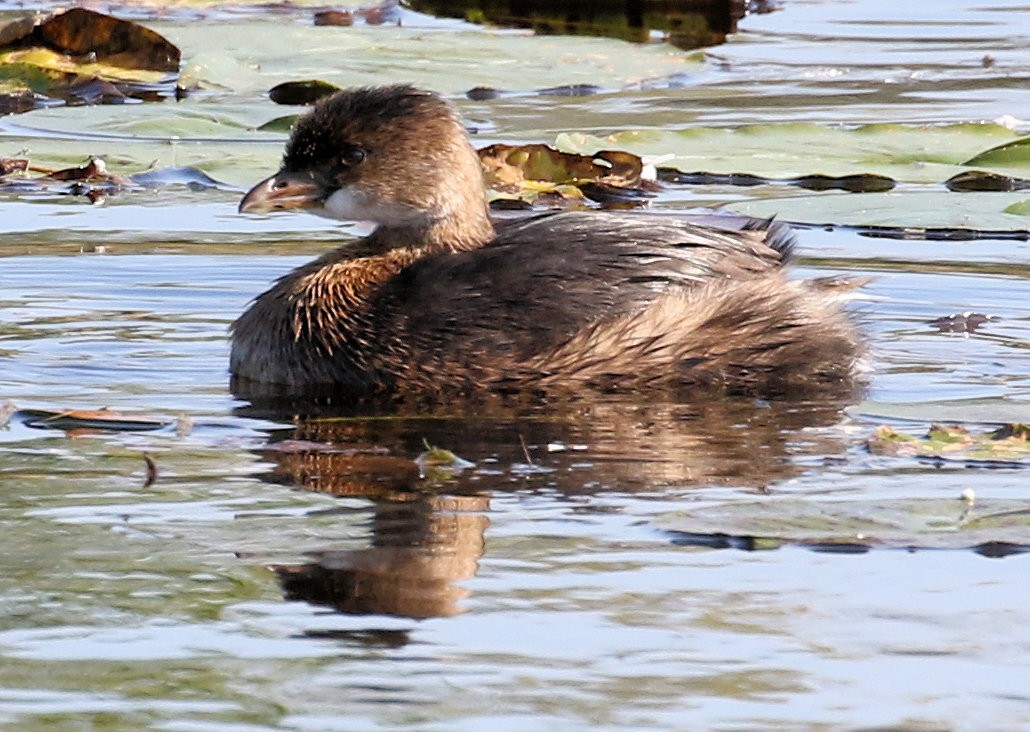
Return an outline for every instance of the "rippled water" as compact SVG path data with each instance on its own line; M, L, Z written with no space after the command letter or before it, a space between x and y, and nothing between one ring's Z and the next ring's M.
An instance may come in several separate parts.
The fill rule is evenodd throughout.
M892 241L812 228L800 232L805 276L845 271L875 278L854 306L871 341L870 386L860 403L646 403L599 399L571 408L363 415L304 421L233 400L226 387L227 326L256 293L340 235L316 218L245 219L234 214L236 192L217 191L122 195L99 207L52 194L1 194L0 206L0 394L22 408L102 408L168 417L168 426L149 433L64 432L31 427L18 415L0 433L0 725L14 729L323 730L382 729L1022 729L1030 726L1027 555L990 558L971 551L876 550L853 556L794 547L754 552L686 546L657 521L680 509L786 497L878 503L898 498L956 498L969 487L982 499L1028 500L1026 468L982 469L869 455L863 440L884 421L915 433L936 419L983 423L1030 421L1030 250L1025 239L958 242ZM523 95L461 106L498 140L551 140L555 132L806 120L827 123L981 121L1010 116L1026 132L1030 8L1015 2L855 3L789 1L782 12L744 20L742 31L677 88L630 86L629 72L598 79L606 53L669 75L673 52L659 45L631 52L615 41L590 40L592 81L610 90L591 98L559 99ZM152 24L234 84L174 106L131 107L135 115L231 116L234 106L258 106L262 89L305 68L271 40L277 31L312 46L324 41L298 15L240 22L257 46L240 44L229 20L222 51L200 44L201 26L170 19ZM490 37L457 24L357 30L339 42L372 50L339 79L384 81L403 75L454 92L485 82L467 67L488 52ZM0 155L23 147L77 160L97 150L75 114L115 115L107 110L49 110L0 120ZM244 185L278 157L280 140L234 128L242 173L205 131L178 152L228 183ZM770 197L775 190L715 187L667 190L659 207ZM452 449L476 466L454 475L421 476L413 462L427 443ZM999 316L973 334L940 333L927 321L966 310ZM162 146L115 131L124 156L141 160ZM546 85L580 82L581 68L557 64L547 72ZM519 76L504 69L482 73L494 86L518 87ZM309 444L328 442L365 451L311 452ZM563 40L505 36L507 43L560 44ZM146 487L144 453L154 459L158 480ZM268 51L265 71L252 67Z

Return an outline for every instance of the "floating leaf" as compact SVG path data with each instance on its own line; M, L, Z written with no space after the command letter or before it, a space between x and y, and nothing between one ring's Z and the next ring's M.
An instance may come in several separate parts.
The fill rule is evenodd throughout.
M0 112L20 112L54 99L81 104L122 102L127 95L145 99L178 93L175 82L180 60L179 49L155 32L137 24L81 8L74 9L45 16L16 20L0 29ZM37 99L33 96L28 106L29 92L41 96Z
M16 172L27 172L29 165L29 161L25 159L0 158L0 176L6 176Z
M488 187L502 194L512 194L522 200L539 203L544 196L557 196L559 200L581 199L583 195L602 201L613 201L623 203L641 203L652 195L642 178L643 164L639 157L622 151L605 150L591 155L564 153L543 144L517 145L495 144L478 151Z
M449 450L435 447L425 443L426 450L417 457L415 462L419 469L420 477L427 478L431 480L447 480L457 473L475 466L472 462L462 459Z
M928 323L939 329L943 333L955 332L968 333L976 332L982 325L999 319L995 316L971 312L953 314L934 319Z
M694 545L756 549L769 549L791 544L843 551L862 551L875 547L959 549L972 548L995 555L1030 550L1030 502L1014 500L970 501L957 497L949 499L847 500L807 500L771 498L762 502L729 503L666 515L655 521L659 528L673 533L677 542Z
M896 185L894 180L885 176L870 174L860 174L843 176L809 175L792 178L770 178L749 174L719 174L704 172L683 173L674 169L662 168L658 170L660 180L672 183L694 185L729 185L750 187L760 185L789 185L816 191L831 190L843 190L851 192L880 192L892 190Z
M0 191L10 190L20 192L45 190L61 194L88 196L93 201L128 189L152 189L181 186L194 190L220 189L236 190L212 178L202 171L191 167L173 167L148 170L129 176L109 172L103 159L93 156L84 165L56 170L31 164L26 159L0 159ZM29 177L28 172L41 174L34 177Z
M717 175L745 174L775 180L788 180L816 176L835 178L851 176L873 176L911 183L940 183L960 172L980 150L999 143L1011 143L1016 134L1002 125L985 124L920 125L888 124L866 125L851 129L803 123L771 123L733 128L694 127L680 130L624 130L605 137L569 133L557 136L556 147L564 151L580 153L595 149L618 148L646 157L662 158L662 166L684 172L705 170ZM996 163L978 165L1003 174L1013 174L1014 159L1000 155Z
M53 171L48 176L51 180L60 181L75 181L102 182L117 186L123 186L130 182L126 178L108 173L105 162L101 159L92 156L87 163L81 166Z
M1004 213L1008 214L1026 216L1030 216L1030 199L1025 199L1011 204L1003 209Z
M325 11L319 11L314 14L314 25L319 26L351 26L354 22L354 13L346 10L327 10Z
M1025 194L1018 192L973 192L958 194L945 191L908 191L903 192L871 193L859 195L810 194L751 200L732 203L727 207L736 212L760 218L776 216L786 221L816 225L848 225L866 227L893 227L907 231L907 238L927 238L918 229L933 229L946 233L933 238L951 239L974 238L977 231L989 231L1018 240L1025 240L1029 235L1027 218L1018 216L1019 211L1010 211L1006 208L1024 199Z
M269 98L277 104L286 105L309 105L340 90L340 87L330 83L318 80L306 80L286 82L275 86L269 90Z
M289 132L299 117L300 116L295 114L278 117L262 124L256 128L261 131L284 132Z
M116 431L146 431L160 429L170 424L170 420L138 415L129 415L105 410L79 410L75 409L60 411L32 409L24 409L17 412L14 417L23 419L25 424L30 427L46 429L57 429L69 431L86 429Z
M1012 424L986 434L972 434L964 426L933 424L925 436L917 437L899 432L888 426L878 427L866 443L870 452L879 455L928 458L967 463L987 462L1030 466L1030 427L1020 424Z
M962 172L950 178L944 183L949 190L962 192L969 191L1014 191L1030 189L1030 180L1023 179L979 170Z
M1013 165L1019 165L1023 166L1030 165L1030 135L997 146L980 153L965 161L962 165L971 166L1000 165L1008 166Z
M37 24L36 34L45 46L76 56L93 56L109 64L128 69L141 69L177 73L181 55L179 49L159 34L138 24L82 8L74 8L64 12L53 15Z

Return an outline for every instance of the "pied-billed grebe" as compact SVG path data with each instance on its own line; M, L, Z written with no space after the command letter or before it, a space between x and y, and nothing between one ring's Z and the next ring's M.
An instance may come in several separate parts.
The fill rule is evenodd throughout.
M372 221L379 225L369 237L345 245L289 273L258 298L234 325L230 368L239 392L265 386L287 394L329 390L352 397L387 394L596 388L707 387L762 394L849 381L859 349L856 330L822 287L786 279L783 266L794 240L787 226L776 224L729 232L654 214L595 212L555 213L493 225L485 201L480 163L452 106L436 94L402 85L342 91L322 101L296 123L280 170L245 194L240 212L304 209L339 219Z

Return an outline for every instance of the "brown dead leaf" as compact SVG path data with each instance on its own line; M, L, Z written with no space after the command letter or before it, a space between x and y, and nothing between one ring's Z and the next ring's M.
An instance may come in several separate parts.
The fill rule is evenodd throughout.
M642 167L640 158L629 153L614 151L603 151L593 156L565 153L543 144L514 145L495 144L478 151L488 181L503 185L518 185L527 180L557 184L575 184L586 181L607 183L613 185L631 186L639 183Z
M168 420L142 415L118 413L104 409L98 410L86 410L72 409L60 411L39 409L23 409L16 413L28 427L47 429L59 429L68 431L81 430L140 431L161 429L170 423Z
M606 204L625 205L640 205L650 197L654 182L642 180L643 164L639 156L623 151L601 151L593 155L565 153L543 144L514 145L494 144L478 151L488 187L500 193L532 203L556 204L564 208L570 202L581 202L584 196Z
M59 99L71 104L120 103L127 96L143 99L157 99L180 94L176 81L181 55L177 47L157 33L141 25L83 8L75 8L65 11L19 19L0 27L0 67L6 81L6 92L0 95L0 114L23 112Z
M29 162L27 159L6 158L0 158L0 176L5 176L17 172L24 172L28 170Z
M144 452L142 455L146 466L146 477L143 486L145 488L150 487L156 480L158 476L158 472L156 464L152 457L148 453Z
M73 8L65 12L52 15L38 24L36 32L42 45L75 56L87 56L108 64L125 68L170 72L178 72L181 54L178 48L159 34L141 25L83 8Z
M314 25L319 26L351 26L354 22L354 12L346 10L325 10L314 13Z
M48 177L52 180L61 181L71 181L100 182L108 183L117 186L125 186L131 183L127 177L112 174L107 171L106 164L102 159L92 156L85 165L73 168L62 169L50 173Z
M298 81L284 82L271 88L268 93L270 98L274 103L284 105L309 105L340 90L339 86L320 80L304 80Z

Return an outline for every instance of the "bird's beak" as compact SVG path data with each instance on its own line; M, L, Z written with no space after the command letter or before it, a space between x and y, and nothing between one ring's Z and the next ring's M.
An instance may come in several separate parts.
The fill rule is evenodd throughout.
M321 206L323 201L323 189L308 173L301 173L281 171L254 186L242 199L238 209L240 213L255 213L279 210L288 210L312 208Z

